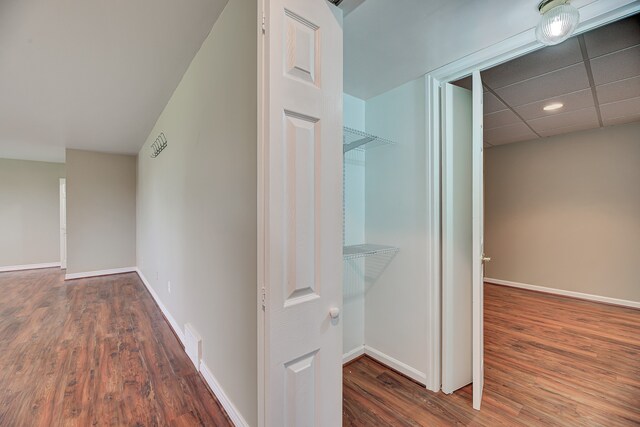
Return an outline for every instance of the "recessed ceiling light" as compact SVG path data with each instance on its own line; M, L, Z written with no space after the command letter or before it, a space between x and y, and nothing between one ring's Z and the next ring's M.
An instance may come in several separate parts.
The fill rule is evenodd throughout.
M543 109L545 111L554 111L559 109L563 107L563 104L561 103L554 103L544 106Z

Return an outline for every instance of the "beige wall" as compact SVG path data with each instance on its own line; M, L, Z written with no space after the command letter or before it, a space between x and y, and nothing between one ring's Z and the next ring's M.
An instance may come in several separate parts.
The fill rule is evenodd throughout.
M66 154L67 188L67 274L132 267L136 267L136 156L111 154L67 149Z
M140 152L138 158L138 265L164 305L182 329L186 323L191 323L203 338L203 361L245 419L252 425L257 425L257 253L257 35L256 31L257 3L253 0L230 0L191 64ZM151 144L161 131L166 135L168 146L157 158L151 158Z
M486 219L485 225L486 253L493 258L487 267L487 277L633 301L640 301L640 123L576 133L533 141L505 145L485 150L485 199Z
M59 178L65 177L65 164L58 163L5 159L0 159L0 267L60 262L60 249Z

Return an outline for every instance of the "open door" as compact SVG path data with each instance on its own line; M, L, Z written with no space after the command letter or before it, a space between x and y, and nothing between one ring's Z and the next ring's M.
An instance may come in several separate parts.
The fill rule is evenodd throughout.
M261 396L260 424L267 426L336 426L342 423L342 327L340 319L342 304L342 96L343 54L342 11L324 0L265 0L262 46L261 99L261 129L259 209L262 232L260 236L261 278L264 288L262 308L263 324Z
M449 84L445 84L443 94L443 125L442 231L442 390L446 393L452 393L472 382L473 357L472 342L472 218L472 143L473 133L472 94L469 90Z
M484 310L483 306L484 298L484 262L490 260L484 256L484 178L483 147L483 89L480 72L475 70L472 77L473 106L472 135L472 209L473 213L472 226L472 243L473 253L472 257L473 315L473 408L479 410L481 405L484 382L484 337L483 318Z
M483 141L482 128L483 108L482 103L483 91L479 72L474 72L472 91L449 84L444 85L443 110L443 164L442 261L442 391L450 393L473 382L473 407L479 410L482 397L483 383L483 182Z

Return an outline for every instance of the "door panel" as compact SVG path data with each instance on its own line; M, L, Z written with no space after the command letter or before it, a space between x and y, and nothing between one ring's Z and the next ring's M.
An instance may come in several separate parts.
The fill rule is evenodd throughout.
M472 95L470 91L450 84L444 84L443 171L442 253L443 261L442 279L443 283L442 296L442 390L446 393L450 393L472 382L472 199Z
M472 77L473 105L473 141L472 145L473 153L472 157L473 189L472 205L473 215L473 227L472 240L473 254L472 258L473 266L473 408L479 410L481 405L484 382L484 336L483 332L484 274L484 225L483 140L483 90L480 72L475 70Z
M265 4L264 83L263 175L264 185L264 255L266 299L264 305L264 419L262 426L340 426L342 417L342 327L338 313L342 305L342 14L340 10L322 0L267 0Z

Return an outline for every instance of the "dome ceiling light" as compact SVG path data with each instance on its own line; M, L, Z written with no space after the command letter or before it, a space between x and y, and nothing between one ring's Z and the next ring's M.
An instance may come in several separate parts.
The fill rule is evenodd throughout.
M539 41L546 45L555 45L564 41L570 37L575 30L579 22L579 10L569 4L569 0L543 0L539 3L538 8L542 16L541 20L536 28L536 36Z

